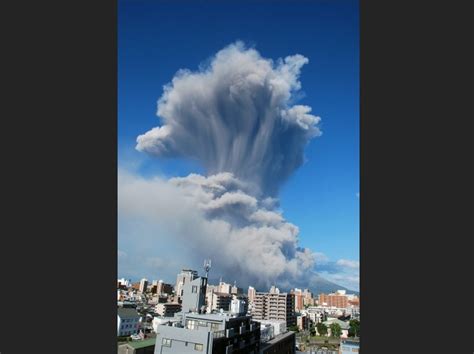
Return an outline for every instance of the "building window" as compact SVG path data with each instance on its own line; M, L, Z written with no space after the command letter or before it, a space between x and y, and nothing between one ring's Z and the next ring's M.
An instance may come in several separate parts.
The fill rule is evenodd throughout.
M203 344L199 344L197 342L194 346L194 350L199 351L203 351Z
M197 293L197 286L192 286L192 293Z
M197 329L197 321L193 320L188 320L187 323L187 328L192 330Z
M163 338L162 341L162 346L169 347L171 347L171 339L165 338Z

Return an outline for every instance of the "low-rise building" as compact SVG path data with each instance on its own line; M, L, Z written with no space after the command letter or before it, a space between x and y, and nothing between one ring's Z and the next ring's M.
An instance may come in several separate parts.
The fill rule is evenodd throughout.
M159 316L164 317L173 317L175 313L181 311L181 305L178 303L158 303L155 307L155 311Z
M328 331L327 334L328 336L332 336L331 330L330 326L335 323L339 325L341 329L341 333L340 337L343 338L347 338L348 336L349 327L350 327L348 322L339 320L340 319L334 318L330 318L322 323L326 325Z
M125 344L118 345L118 354L154 354L156 338L152 338L148 339L129 342Z
M140 323L140 316L137 311L133 308L125 308L119 307L117 310L117 336L128 336L137 333L139 329Z

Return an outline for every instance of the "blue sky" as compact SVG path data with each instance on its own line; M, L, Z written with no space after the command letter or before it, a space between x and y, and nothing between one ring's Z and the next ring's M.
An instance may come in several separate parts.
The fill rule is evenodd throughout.
M311 141L305 151L306 161L282 188L280 194L281 207L287 220L300 228L300 245L323 253L332 261L340 259L359 260L359 17L357 1L279 1L271 2L203 1L184 2L176 1L130 1L120 0L118 18L118 152L119 166L128 166L137 162L139 173L145 176L160 174L168 176L185 176L192 172L202 173L201 167L188 161L152 158L135 150L136 138L159 123L156 114L156 102L163 92L162 88L181 67L197 71L199 64L229 44L239 39L256 48L264 57L275 59L298 53L308 58L310 63L303 67L301 77L303 95L297 103L311 106L314 114L321 117L322 136Z

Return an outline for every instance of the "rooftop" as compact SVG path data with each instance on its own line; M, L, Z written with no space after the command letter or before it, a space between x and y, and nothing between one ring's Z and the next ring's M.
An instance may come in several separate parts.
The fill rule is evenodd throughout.
M143 340L129 342L123 345L128 345L134 348L134 349L138 349L150 346L154 346L156 342L156 338L151 338Z
M278 335L272 339L262 344L262 348L264 348L266 346L272 345L280 341L289 337L294 336L294 332L290 331L289 332L283 333Z
M133 308L124 308L120 307L117 309L117 313L119 317L123 319L126 318L133 318L140 317L140 316L137 311Z

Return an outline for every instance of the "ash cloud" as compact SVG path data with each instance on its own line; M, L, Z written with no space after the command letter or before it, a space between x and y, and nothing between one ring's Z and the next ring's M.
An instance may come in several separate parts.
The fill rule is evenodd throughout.
M279 210L268 208L268 203L257 199L248 192L245 185L230 173L223 173L206 177L193 174L186 177L166 179L158 178L148 179L121 171L119 175L119 218L123 223L130 219L140 223L140 233L132 235L134 242L149 249L149 253L141 255L144 260L149 259L154 254L164 254L163 249L169 249L171 244L181 245L181 250L173 256L174 264L181 262L182 266L192 264L200 265L204 257L211 257L216 268L229 280L235 280L242 285L252 284L265 288L275 283L282 284L286 282L306 279L315 264L315 257L310 250L298 247L298 227L286 221Z
M320 118L311 114L311 107L303 105L290 105L291 101L301 88L299 77L302 66L308 63L308 59L298 54L274 61L264 58L254 49L246 48L240 41L221 50L210 60L210 64L196 72L181 69L164 88L164 92L158 102L158 113L163 125L152 129L137 138L137 149L159 157L183 157L198 160L210 175L228 171L237 178L252 184L264 195L275 196L279 187L304 161L303 151L310 139L321 134L318 125Z
M320 254L298 246L298 227L285 220L278 203L278 188L304 161L304 148L311 139L321 134L318 125L320 118L311 114L311 107L290 104L301 88L299 77L302 66L308 63L308 59L298 54L274 61L262 57L257 51L238 42L221 50L210 60L210 64L196 72L181 69L167 86L158 102L158 112L162 125L154 128L137 138L137 149L158 157L182 157L197 160L206 168L206 176L195 174L167 179L160 177L149 179L123 170L119 172L119 247L127 246L128 263L133 256L138 267L146 268L151 264L160 264L159 271L173 279L177 271L176 264L199 269L203 258L211 257L214 266L227 281L237 281L240 286L254 285L264 290L274 283L282 287L310 287L322 278L313 271ZM168 261L174 265L167 268Z

